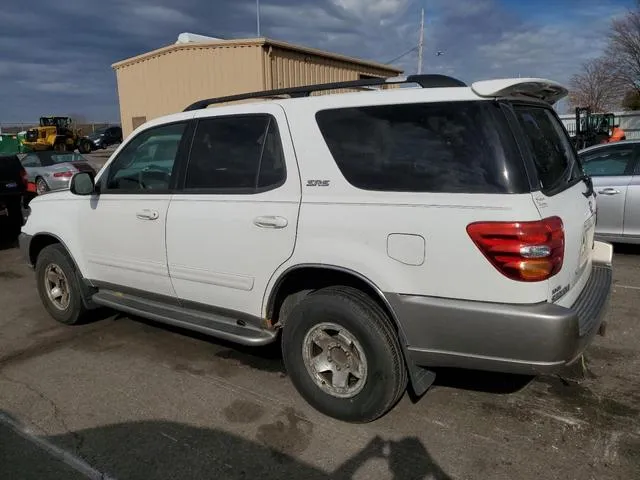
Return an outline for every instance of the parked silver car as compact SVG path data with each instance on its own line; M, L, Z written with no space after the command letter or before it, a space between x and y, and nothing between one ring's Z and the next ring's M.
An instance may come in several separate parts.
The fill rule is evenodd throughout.
M41 152L31 152L24 157L21 161L23 166L27 173L28 182L35 184L37 194L40 195L50 191L67 189L71 179L76 172L85 172L96 173L84 156L78 153L49 151L43 151Z
M640 139L597 145L580 151L579 156L586 173L592 177L594 188L597 194L597 214L596 237L611 242L640 244Z

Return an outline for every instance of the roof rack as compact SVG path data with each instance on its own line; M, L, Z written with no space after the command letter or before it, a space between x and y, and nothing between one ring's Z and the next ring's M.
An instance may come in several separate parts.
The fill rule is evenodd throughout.
M271 98L281 96L287 96L290 98L308 97L313 92L338 89L382 86L392 84L417 84L424 88L466 87L465 83L452 77L436 74L426 74L424 75L411 75L406 77L376 78L319 84L306 86L277 89L265 91L252 92L241 94L200 100L190 105L184 109L185 112L202 109L214 104L236 101L255 98Z

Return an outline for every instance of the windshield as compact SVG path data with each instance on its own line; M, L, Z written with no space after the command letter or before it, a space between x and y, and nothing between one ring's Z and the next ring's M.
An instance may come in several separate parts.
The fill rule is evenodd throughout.
M578 160L568 137L560 122L549 108L526 105L514 105L514 109L520 124L524 130L525 138L532 155L538 175L541 188L546 191L558 190L578 179L582 175Z

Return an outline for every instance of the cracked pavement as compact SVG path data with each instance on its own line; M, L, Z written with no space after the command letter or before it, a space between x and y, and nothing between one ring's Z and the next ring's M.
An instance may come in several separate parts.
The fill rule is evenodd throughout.
M390 414L368 425L351 425L329 419L311 409L295 392L284 372L277 348L246 348L122 315L110 315L89 324L72 328L54 323L40 304L32 272L23 264L17 249L5 244L0 251L0 478L78 478L101 474L121 479L210 478L348 478L523 479L640 479L640 248L624 248L615 255L614 290L608 318L607 337L597 339L587 352L584 372L579 364L555 376L528 378L476 372L438 370L436 385L414 405L406 395ZM48 447L33 442L1 421L8 417ZM92 467L84 472L60 460L60 450L68 461Z

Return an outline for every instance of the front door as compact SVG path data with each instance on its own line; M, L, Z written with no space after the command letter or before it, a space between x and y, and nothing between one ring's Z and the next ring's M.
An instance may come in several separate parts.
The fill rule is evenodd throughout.
M636 145L636 162L634 174L628 186L627 196L625 204L624 225L624 236L628 238L632 236L635 241L640 241L640 159L638 156L640 146Z
M165 234L166 220L174 177L173 172L181 148L186 122L150 128L141 132L123 147L96 181L101 193L90 197L81 212L80 232L88 278L95 283L129 288L175 298L167 268Z
M175 194L170 204L167 222L167 250L169 270L175 291L185 306L196 308L215 306L260 317L263 296L268 281L277 268L292 255L295 243L301 188L293 149L284 113L278 105L259 105L248 109L249 114L211 117L210 111L199 112L184 182L184 189Z
M634 152L633 145L618 145L601 147L585 152L581 155L581 162L586 173L591 176L597 196L597 217L596 234L605 237L618 237L623 235L625 205L627 198L628 187L632 180Z

